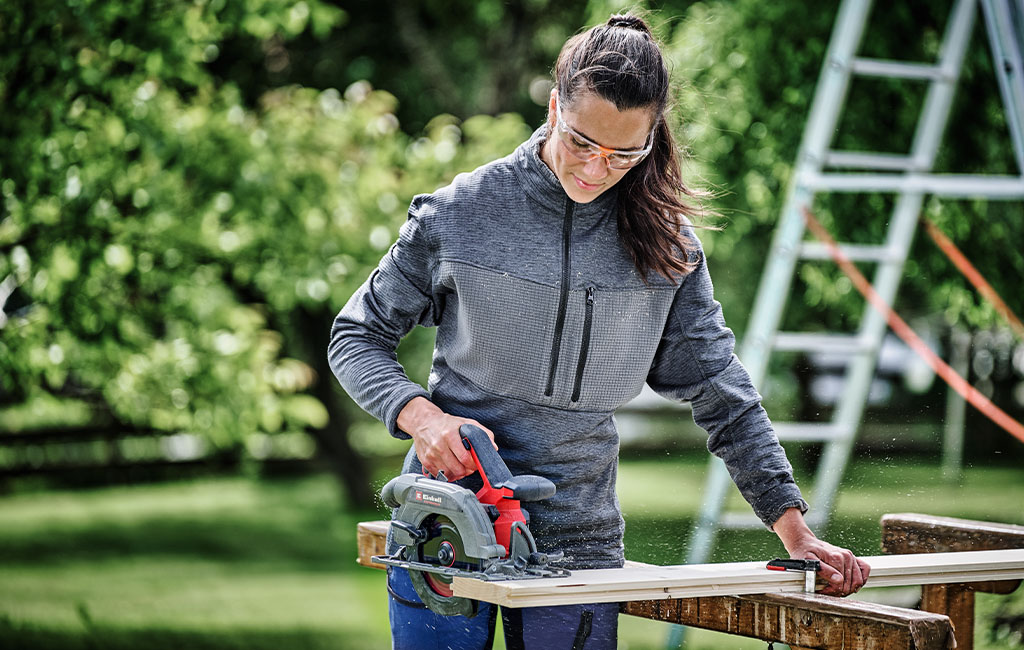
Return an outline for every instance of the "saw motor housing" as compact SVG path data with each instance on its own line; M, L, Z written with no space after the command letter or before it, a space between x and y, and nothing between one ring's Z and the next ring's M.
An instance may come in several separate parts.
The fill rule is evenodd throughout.
M413 473L400 475L387 483L380 494L384 502L397 510L391 524L391 538L400 548L392 556L375 556L374 561L407 569L417 593L428 608L439 614L474 616L477 610L477 601L454 596L450 588L451 577L460 576L489 580L499 580L570 575L567 570L548 565L562 558L562 553L539 553L534 539L528 528L528 514L520 505L522 501L538 501L555 495L555 485L546 478L530 475L513 476L481 428L467 424L459 428L463 444L471 452L484 485L475 493L456 484Z

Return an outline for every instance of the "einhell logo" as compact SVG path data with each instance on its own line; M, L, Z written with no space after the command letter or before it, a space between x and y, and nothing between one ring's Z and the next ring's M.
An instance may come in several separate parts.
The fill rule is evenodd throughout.
M417 490L415 493L414 499L419 502L427 503L440 506L442 503L442 497L438 495L435 495Z

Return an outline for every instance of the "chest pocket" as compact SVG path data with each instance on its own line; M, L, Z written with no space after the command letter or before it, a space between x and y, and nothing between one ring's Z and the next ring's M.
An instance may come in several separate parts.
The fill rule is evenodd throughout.
M567 402L566 406L583 410L610 411L621 406L640 393L658 347L674 294L672 289L605 289L589 287L570 300L579 303L577 322L578 341L565 341L566 363L572 366L570 373L565 373Z
M674 293L671 288L603 289L593 285L569 291L561 331L557 327L560 298L558 288L526 280L506 273L458 262L444 261L441 266L442 281L451 290L438 331L435 353L443 364L490 393L557 408L611 412L640 393L659 343Z
M516 277L510 274L459 262L443 261L440 268L442 282L450 291L439 327L435 347L435 363L440 362L489 393L525 400L534 403L544 403L544 384L549 342L553 331L553 318L549 317L557 310L559 299L558 291L552 287Z

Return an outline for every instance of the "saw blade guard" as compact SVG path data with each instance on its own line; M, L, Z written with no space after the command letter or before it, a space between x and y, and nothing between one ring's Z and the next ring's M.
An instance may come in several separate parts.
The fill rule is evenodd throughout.
M496 542L493 525L485 510L472 491L452 483L441 482L422 475L407 473L393 479L382 489L382 498L389 506L398 508L392 523L392 530L395 542L405 547L412 547L426 540L418 538L428 517L441 515L447 518L462 536L462 547L466 556L483 561L503 558L507 549Z

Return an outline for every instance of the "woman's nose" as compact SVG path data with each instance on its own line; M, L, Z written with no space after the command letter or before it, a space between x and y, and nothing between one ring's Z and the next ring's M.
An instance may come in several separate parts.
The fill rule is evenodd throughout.
M608 175L608 163L605 157L599 155L586 162L584 169L585 173L591 178L595 180L600 180Z

